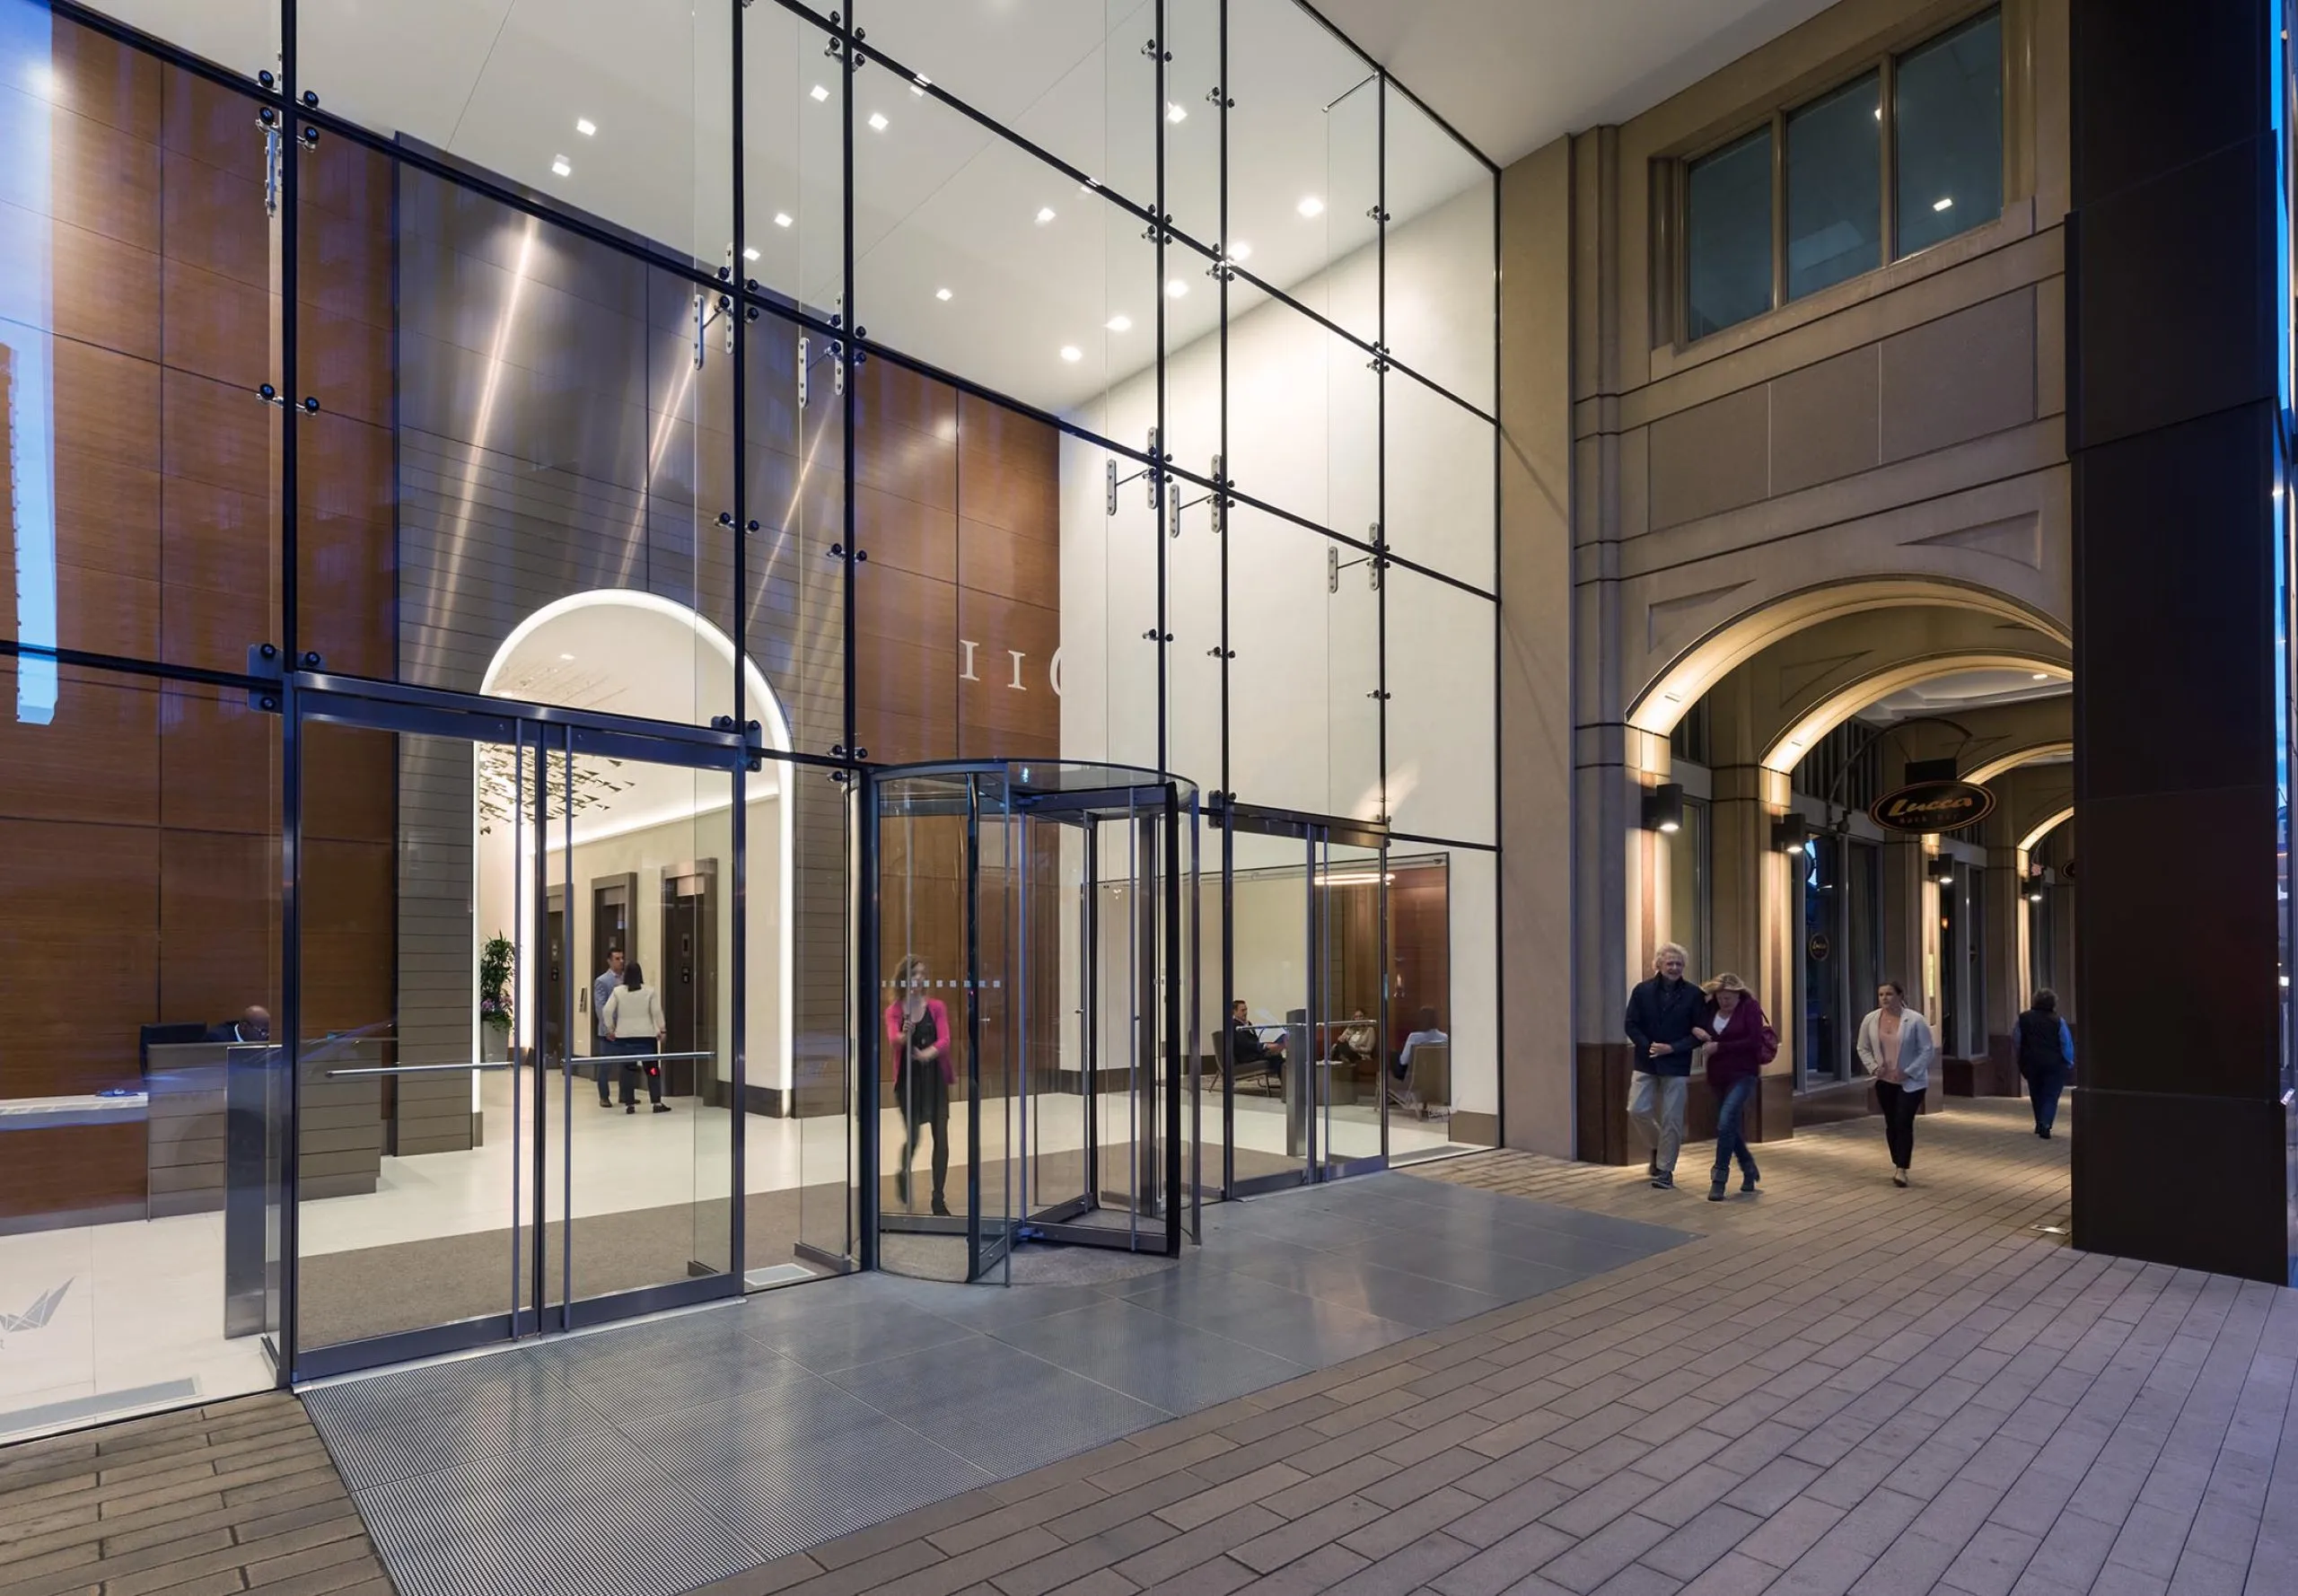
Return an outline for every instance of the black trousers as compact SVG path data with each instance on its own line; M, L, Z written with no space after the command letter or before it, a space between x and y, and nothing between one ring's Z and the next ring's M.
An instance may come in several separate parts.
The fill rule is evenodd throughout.
M1893 1168L1903 1170L1911 1167L1915 1122L1928 1089L1908 1090L1898 1083L1878 1081L1876 1089L1885 1124L1885 1134Z
M643 1074L652 1101L659 1105L663 1100L662 1080L659 1063L640 1063L631 1057L620 1064L619 1101L627 1107L635 1105L636 1083ZM645 1057L655 1053L656 1048L653 1038L622 1039L607 1044L618 1055ZM603 1081L601 1094L604 1100Z
M942 1080L935 1064L908 1066L895 1083L896 1098L905 1123L905 1136L899 1167L906 1180L919 1144L928 1127L932 1132L932 1194L934 1200L945 1202L945 1188L949 1165L948 1127L950 1102L949 1085Z

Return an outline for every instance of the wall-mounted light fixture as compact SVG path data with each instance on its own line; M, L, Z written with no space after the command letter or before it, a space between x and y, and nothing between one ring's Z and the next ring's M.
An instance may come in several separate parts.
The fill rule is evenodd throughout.
M1680 830L1683 814L1683 789L1680 783L1662 783L1646 791L1643 802L1643 826L1645 829L1669 834Z
M1791 811L1774 818L1771 829L1772 846L1781 852L1798 854L1804 852L1811 834L1808 821L1802 813Z
M1954 881L1954 862L1951 855L1941 854L1933 856L1927 863L1926 870L1931 879L1942 888L1952 888Z

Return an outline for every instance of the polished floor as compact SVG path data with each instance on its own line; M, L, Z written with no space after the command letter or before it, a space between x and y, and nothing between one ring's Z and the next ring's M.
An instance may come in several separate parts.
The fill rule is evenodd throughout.
M525 1589L669 1595L1136 1433L1632 1263L1690 1240L1685 1232L1392 1174L1206 1210L1205 1246L1155 1267L1102 1253L1120 1271L1109 1279L1005 1287L943 1285L880 1275L826 1282L668 1319L326 1385L304 1395L385 1560L405 1596L485 1589L515 1568Z
M223 1216L213 1213L0 1236L0 1312L17 1315L61 1287L48 1322L0 1339L0 1441L269 1388L274 1370L258 1337L223 1335ZM509 1074L483 1075L486 1143L467 1151L384 1158L375 1191L303 1204L299 1245L307 1261L306 1334L313 1345L497 1311L506 1271L497 1267L513 1204L530 1223L534 1211L531 1156L513 1141ZM709 1224L722 1225L731 1184L730 1113L677 1098L664 1115L601 1110L590 1079L574 1081L570 1116L563 1077L548 1077L553 1141L546 1168L555 1219L564 1207L578 1221L611 1221L610 1258L592 1249L577 1260L578 1296L683 1278ZM846 1185L851 1127L843 1117L795 1119L750 1117L745 1183L753 1200L749 1269L791 1271L801 1238L836 1253L846 1247L842 1228L815 1232L799 1219L799 1193ZM1286 1145L1284 1105L1275 1099L1241 1093L1233 1123L1240 1158L1278 1158ZM1031 1100L1034 1142L1045 1153L1072 1151L1083 1142L1083 1099L1049 1094ZM1345 1157L1378 1153L1381 1126L1374 1108L1334 1109L1328 1140ZM1398 1115L1388 1127L1392 1158L1425 1158L1448 1150L1445 1122ZM1208 1169L1219 1167L1219 1096L1208 1090L1198 1118ZM881 1136L885 1172L891 1172L900 1139L898 1116L888 1109ZM961 1167L970 1156L962 1114L952 1118L953 1162ZM1004 1144L994 1115L984 1143L993 1152ZM1121 1120L1124 1099L1110 1096L1102 1111ZM400 1280L395 1294L371 1289L384 1276ZM840 1206L809 1195L814 1207Z

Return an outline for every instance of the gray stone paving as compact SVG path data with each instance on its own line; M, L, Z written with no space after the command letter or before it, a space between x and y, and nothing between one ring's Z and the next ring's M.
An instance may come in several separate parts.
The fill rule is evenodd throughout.
M1633 1174L1501 1153L1425 1170L1420 1175L1710 1232L1700 1241L924 1509L722 1583L714 1592L996 1596L1159 1591L1528 1592L1532 1596L2288 1596L2298 1590L2298 1292L2074 1252L2039 1227L2065 1221L2066 1141L2033 1138L2020 1103L1956 1103L1922 1121L1914 1188L1893 1188L1874 1123L1838 1127L1763 1148L1764 1195L1712 1206L1696 1186L1655 1194Z

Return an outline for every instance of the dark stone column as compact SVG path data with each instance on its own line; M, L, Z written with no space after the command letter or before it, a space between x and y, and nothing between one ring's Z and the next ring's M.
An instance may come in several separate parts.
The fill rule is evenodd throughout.
M2068 442L2074 486L2075 796L2083 839L2076 954L2083 1009L2074 1165L2074 1241L2078 1247L2279 1283L2289 1277L2285 1114L2278 1097L2282 1004L2277 978L2275 487L2278 478L2276 135L2272 126L2276 0L2228 0L2166 9L2158 0L2083 0L2073 7L2071 127L2074 202L2068 236Z

